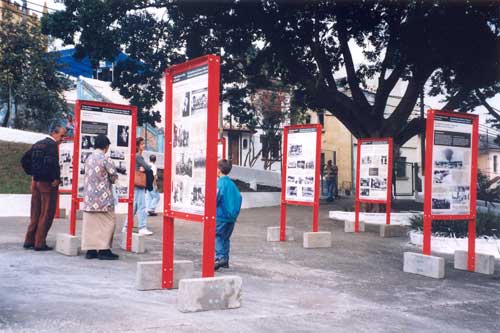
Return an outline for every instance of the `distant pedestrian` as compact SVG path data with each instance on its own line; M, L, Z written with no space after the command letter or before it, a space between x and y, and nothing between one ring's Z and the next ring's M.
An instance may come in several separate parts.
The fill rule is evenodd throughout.
M325 178L327 189L327 201L329 202L333 202L337 194L338 169L337 165L333 165L331 160L328 160L327 164L324 171Z
M240 211L242 200L241 194L233 181L227 176L230 172L232 168L232 164L225 159L218 160L218 169L217 196L216 225L216 247L215 270L229 267L230 238L234 229L235 223Z
M114 209L115 198L113 196L112 185L118 178L118 174L114 164L110 158L105 156L109 149L110 143L110 139L101 133L95 138L94 151L86 160L85 165L84 192L82 234L82 238L81 249L87 251L86 256L87 259L114 260L118 259L118 255L112 253L111 250L114 232L116 223Z
M23 247L26 249L34 248L35 251L47 251L53 248L46 245L46 237L54 219L57 203L58 189L60 182L60 171L58 146L63 140L66 134L66 129L59 125L54 125L52 128L48 137L35 143L23 156L21 162L25 171L32 176L31 189L32 196L31 201L31 206L30 223L27 230Z
M157 215L156 211L160 198L158 191L157 176L157 166L155 165L156 161L156 155L152 154L149 158L149 164L151 168L153 176L152 185L152 189L150 190L148 189L146 193L146 201L147 211L149 216L155 216Z
M145 197L146 193L146 184L144 187L135 185L134 188L134 202L133 206L134 210L134 215L137 215L138 221L139 234L147 235L151 235L154 233L147 229L147 220L146 201ZM137 137L136 142L136 171L144 173L151 173L151 168L142 155L145 148L145 140L141 137ZM123 228L121 232L126 232L128 223L128 219L127 219Z

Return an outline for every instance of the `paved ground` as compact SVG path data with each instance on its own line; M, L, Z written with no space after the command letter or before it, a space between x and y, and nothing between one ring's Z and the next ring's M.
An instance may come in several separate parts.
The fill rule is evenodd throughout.
M66 257L55 252L39 253L22 249L22 240L27 221L23 218L0 218L0 331L89 332L93 331L228 332L331 332L335 331L364 332L460 331L483 332L500 332L500 265L498 261L494 277L453 270L452 257L446 257L446 279L436 280L402 272L403 252L419 250L409 245L406 238L383 239L374 234L344 234L342 226L326 219L330 206L324 205L321 211L320 229L333 232L333 247L326 249L303 249L301 233L310 229L311 209L302 207L289 207L288 223L298 229L297 240L285 243L269 243L265 241L266 227L279 224L279 211L278 207L243 210L233 237L231 268L218 274L237 274L243 278L243 303L241 309L187 314L179 313L176 308L176 291L135 291L134 286L136 261L159 260L161 244L161 223L159 217L149 221L155 236L148 238L148 254L137 255L116 250L122 257L117 262L89 261L82 257ZM199 276L201 253L201 224L178 221L176 225L176 258L193 260ZM57 220L49 236L49 244L54 244L56 232L67 231L67 221Z

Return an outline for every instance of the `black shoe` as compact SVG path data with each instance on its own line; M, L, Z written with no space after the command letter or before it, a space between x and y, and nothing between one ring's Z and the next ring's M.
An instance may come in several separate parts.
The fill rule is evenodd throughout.
M98 258L98 254L97 250L88 250L86 253L85 258L88 259L94 259Z
M157 216L158 214L156 212L152 211L148 211L148 216Z
M117 255L112 253L111 250L107 249L108 250L99 250L98 255L98 259L101 260L116 260L120 257Z
M219 259L221 260L216 260L215 263L214 270L216 271L221 268L229 268L229 265L228 260L224 259Z
M34 248L34 245L32 244L24 243L23 246L24 249L30 249Z
M48 251L53 250L53 248L46 245L42 247L34 247L34 250L37 251Z

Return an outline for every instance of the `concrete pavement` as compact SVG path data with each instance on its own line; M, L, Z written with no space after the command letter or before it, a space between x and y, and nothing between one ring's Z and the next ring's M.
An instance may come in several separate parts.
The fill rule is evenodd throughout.
M67 257L52 251L44 253L23 250L22 242L28 218L0 218L0 331L27 332L154 331L163 332L326 332L338 331L361 332L473 331L500 332L500 263L496 262L496 272L492 277L453 269L452 257L446 256L446 279L437 280L402 272L403 252L420 250L409 245L407 238L381 238L374 234L345 234L342 226L329 221L327 217L332 205L322 205L320 217L320 230L332 232L332 248L302 249L302 232L311 230L312 210L307 207L288 207L288 224L299 230L295 241L284 243L266 243L266 227L279 225L279 207L243 210L234 232L231 247L231 268L215 274L240 275L243 280L243 301L241 309L184 314L176 310L176 290L138 291L134 289L136 261L159 260L161 255L161 218L150 219L149 227L156 233L147 240L147 254L132 254L116 249L121 259L114 262L87 260L83 257ZM176 221L175 259L194 260L196 277L200 277L202 226L197 223ZM67 220L57 220L49 234L48 245L54 245L57 232L68 232ZM120 220L114 245L118 249L121 225Z

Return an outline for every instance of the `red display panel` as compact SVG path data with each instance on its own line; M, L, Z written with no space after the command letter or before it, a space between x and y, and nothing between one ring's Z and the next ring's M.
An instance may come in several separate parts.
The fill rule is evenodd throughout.
M468 271L474 271L475 263L476 215L478 143L478 116L460 113L435 110L430 109L427 113L426 130L426 160L424 198L423 254L430 255L431 251L432 220L468 220Z
M392 189L393 148L393 138L371 138L369 139L359 139L357 146L356 181L355 214L355 232L359 232L359 215L361 202L382 204L386 204L386 224L390 224Z
M85 158L93 151L92 138L101 133L107 135L111 142L109 155L114 161L120 175L116 185L120 196L119 202L124 202L128 204L128 225L126 247L129 252L131 248L133 221L134 177L136 150L137 108L133 106L93 101L77 100L75 106L75 121L73 155L72 197L70 223L70 235L76 235L76 211L82 199L81 194L83 179Z
M203 244L202 277L210 277L214 276L216 208L218 130L220 74L220 57L213 55L208 55L168 68L165 73L166 85L166 104L165 117L166 121L165 138L164 211L163 232L162 279L162 288L173 288L174 236L174 218L203 223Z
M287 204L308 206L313 206L313 220L312 231L317 233L319 226L319 212L320 172L321 133L322 129L320 124L313 124L309 125L299 125L285 126L283 136L282 180L281 199L280 234L280 241L286 241L286 208Z

